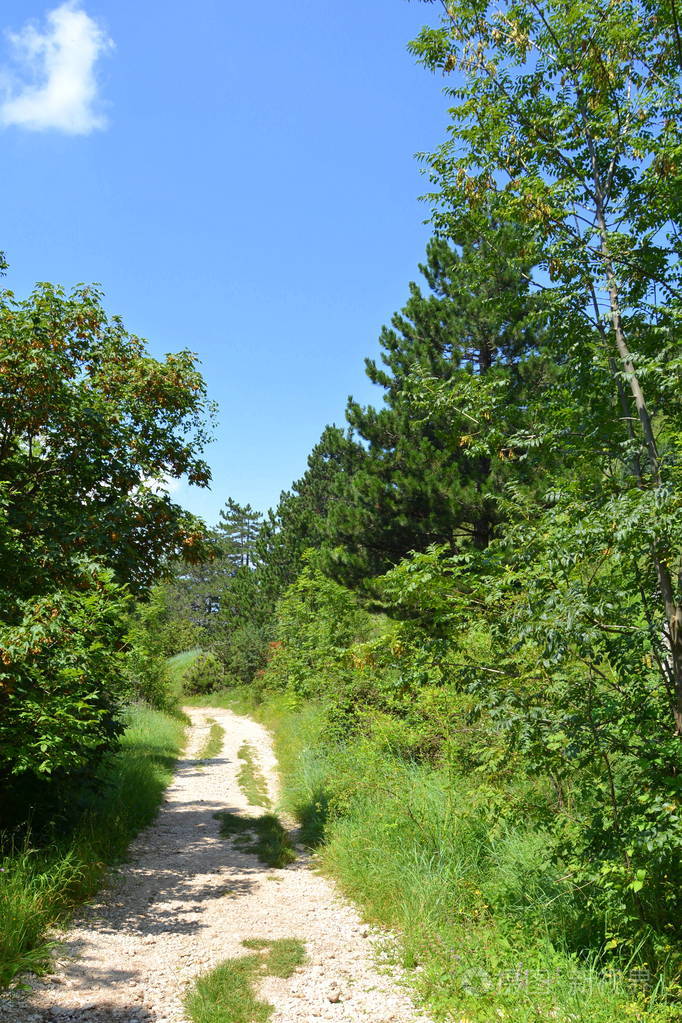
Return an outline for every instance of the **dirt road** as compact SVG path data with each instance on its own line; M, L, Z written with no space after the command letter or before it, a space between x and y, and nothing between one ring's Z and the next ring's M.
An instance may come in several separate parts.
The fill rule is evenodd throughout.
M12 995L0 1004L1 1023L185 1023L182 999L193 978L224 959L245 954L244 939L297 937L304 941L309 960L291 979L265 978L260 995L275 1006L271 1023L323 1023L331 1020L358 1023L409 1023L420 1018L397 977L378 970L372 948L372 938L353 908L336 894L332 883L313 871L305 855L283 870L264 866L254 854L236 849L230 839L220 837L216 811L229 811L257 816L264 811L250 805L238 785L238 751L246 742L253 750L275 803L277 799L276 764L268 732L255 721L221 709L192 709L188 745L156 822L137 837L130 850L130 859L96 900L83 910L57 950L57 973L35 981L32 992ZM226 731L221 754L210 760L197 760L213 719Z

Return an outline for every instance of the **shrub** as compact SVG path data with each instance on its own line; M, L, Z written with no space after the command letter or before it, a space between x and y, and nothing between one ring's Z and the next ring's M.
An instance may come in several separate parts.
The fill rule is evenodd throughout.
M187 669L183 679L183 691L189 695L199 695L218 690L226 684L225 671L223 665L213 653L206 652L199 655Z
M128 652L127 663L127 675L131 692L134 697L142 700L157 710L172 710L176 703L166 659L143 646L135 646Z
M122 588L115 584L111 573L91 563L82 564L79 589L57 591L19 604L20 619L17 625L0 624L0 781L28 773L45 778L59 772L66 775L90 766L115 746L121 727L118 714L125 689L122 653L123 616L127 600Z
M264 630L255 624L247 622L230 633L227 641L223 644L225 664L229 673L241 682L249 682L264 667L268 648Z

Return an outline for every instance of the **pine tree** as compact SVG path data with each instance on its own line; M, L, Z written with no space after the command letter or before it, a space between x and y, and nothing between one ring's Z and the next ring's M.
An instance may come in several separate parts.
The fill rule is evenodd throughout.
M282 493L276 510L269 515L264 524L258 549L262 564L263 584L272 595L273 603L298 576L303 565L302 556L307 549L319 549L324 543L327 535L326 524L331 505L340 489L337 485L341 479L351 477L358 462L359 451L357 445L351 442L347 433L337 426L327 426L308 457L306 473L293 483L291 489Z
M262 514L254 510L250 504L241 505L229 497L224 508L220 511L217 529L221 539L221 544L226 560L235 568L252 568L256 565L257 551L257 542L262 522Z
M494 374L514 395L509 408L520 408L520 397L537 362L538 331L522 265L529 260L513 230L488 223L454 245L438 238L429 242L426 264L420 267L429 291L412 282L408 303L381 332L382 365L366 359L366 371L371 381L384 389L384 405L378 409L349 400L347 414L352 436L338 439L348 449L344 458L354 469L336 480L328 508L324 567L339 580L354 586L385 571L411 550L422 550L433 543L450 543L456 550L471 544L481 549L489 543L498 521L497 498L505 474L502 461L472 454L466 429L453 430L451 420L429 414L419 415L411 396L415 376L459 386L468 378ZM495 250L486 244L485 231L495 233Z

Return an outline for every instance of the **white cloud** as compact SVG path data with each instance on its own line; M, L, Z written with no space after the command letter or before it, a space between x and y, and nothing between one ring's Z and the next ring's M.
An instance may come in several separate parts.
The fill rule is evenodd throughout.
M148 489L153 493L157 495L167 494L172 496L182 489L185 481L181 478L179 479L164 473L161 477L143 477L141 481L141 486Z
M97 110L98 91L95 68L98 58L114 45L100 26L80 7L79 0L68 0L48 13L45 31L40 31L34 24L28 24L20 31L9 35L17 66L17 73L5 77L5 94L0 104L0 123L6 126L13 125L35 131L53 129L70 134L86 134L105 126L105 120Z
M164 492L172 496L176 494L182 489L184 481L167 475L165 475L159 485L159 492Z

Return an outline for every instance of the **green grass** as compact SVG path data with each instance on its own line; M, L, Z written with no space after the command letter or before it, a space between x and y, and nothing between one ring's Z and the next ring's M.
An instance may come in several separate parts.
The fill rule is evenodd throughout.
M29 835L16 849L6 849L0 857L0 987L13 983L22 971L43 969L47 965L49 946L44 936L50 926L66 922L75 905L89 897L97 890L107 866L122 859L133 836L153 820L183 741L184 723L176 718L144 708L130 710L128 727L122 738L121 749L102 772L102 787L85 798L77 820L70 830L53 835L50 841L32 842Z
M185 1008L192 1023L266 1023L274 1008L268 1003L258 999L255 991L257 979L261 971L261 957L255 954L224 961L207 974L198 979L185 999Z
M258 706L258 702L248 687L236 687L221 691L205 694L188 696L184 698L185 705L192 707L228 709L237 714L248 715L254 713Z
M256 854L262 863L279 869L296 860L296 855L286 831L275 814L271 812L258 817L248 817L226 812L215 815L221 823L221 835L232 838L236 847L244 851ZM256 762L252 748L246 742L240 749L238 754L242 762L238 776L240 787L251 804L271 810L271 802L267 793L267 782ZM234 688L223 692L191 697L186 701L189 706L229 709L238 714L254 713L258 705L247 688Z
M243 743L238 752L238 756L242 762L238 775L238 782L242 791L252 806L258 806L271 810L272 804L268 794L267 782L265 777L260 770L255 758L253 748L247 743Z
M265 814L256 818L248 817L229 812L222 812L214 815L221 823L220 832L223 837L231 838L237 849L256 854L261 862L271 867L282 868L296 859L296 854L285 830L277 817L273 814Z
M267 699L254 715L274 731L283 781L283 806L299 818L302 838L317 849L321 866L361 908L366 919L391 928L398 936L395 953L434 1019L489 1023L502 1019L516 1023L611 1023L630 1020L651 1023L681 1021L680 1005L666 1005L654 977L651 990L642 974L610 971L593 956L575 954L580 916L575 893L550 860L543 831L527 825L523 807L527 794L519 789L504 796L519 805L511 819L497 793L474 779L466 779L429 765L410 764L363 738L341 746L328 740L325 710L278 695Z
M272 1005L259 999L256 992L259 980L266 974L288 979L305 960L305 946L299 939L282 939L275 941L252 939L242 943L245 948L254 950L254 954L227 960L197 980L185 999L185 1008L192 1023L267 1023L274 1010Z
M329 809L329 760L320 741L326 718L324 709L320 705L308 704L300 706L287 695L271 695L267 701L254 707L251 713L272 732L278 762L283 782L282 805L300 824L299 836L304 845L314 849L323 841Z
M305 947L303 942L298 939L288 938L279 940L257 939L248 939L242 942L242 946L250 950L267 951L267 957L265 963L265 974L284 979L290 978L298 967L305 961Z
M183 680L186 672L194 662L203 652L201 648L195 648L182 652L168 659L167 664L168 670L171 681L171 687L174 698L178 701L184 701L183 690Z
M197 756L201 760L215 758L222 750L225 733L224 728L212 719L208 719L207 723L211 725L206 741L200 750Z

